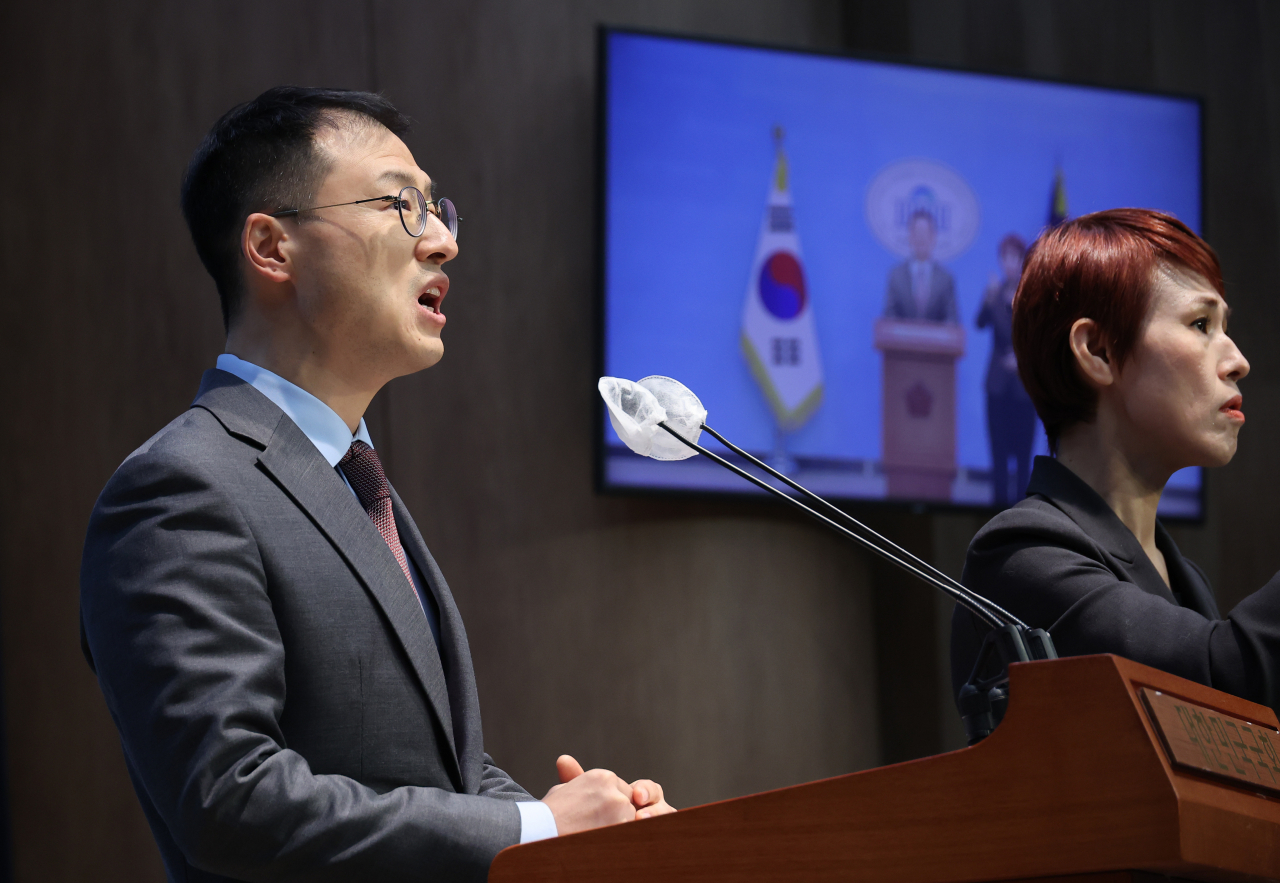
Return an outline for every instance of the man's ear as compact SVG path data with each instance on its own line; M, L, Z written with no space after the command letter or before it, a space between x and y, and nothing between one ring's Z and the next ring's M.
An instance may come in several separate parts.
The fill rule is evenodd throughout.
M242 232L241 247L249 265L246 271L249 276L277 283L289 282L292 278L292 269L288 246L289 238L281 221L264 213L253 213L247 217Z
M1111 385L1116 379L1114 365L1109 355L1107 342L1102 336L1097 321L1082 317L1074 322L1069 333L1069 343L1078 365L1086 381L1097 388Z

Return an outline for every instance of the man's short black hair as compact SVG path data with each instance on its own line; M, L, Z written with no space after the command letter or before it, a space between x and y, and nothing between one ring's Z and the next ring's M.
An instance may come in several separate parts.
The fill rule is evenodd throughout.
M306 206L328 169L326 157L315 147L315 136L320 127L347 125L352 115L381 125L402 139L409 132L409 120L381 95L360 91L280 85L229 111L217 122L199 146L189 164L182 184L181 205L197 251L217 286L225 325L229 328L238 311L243 293L239 240L246 217L253 212L269 213Z

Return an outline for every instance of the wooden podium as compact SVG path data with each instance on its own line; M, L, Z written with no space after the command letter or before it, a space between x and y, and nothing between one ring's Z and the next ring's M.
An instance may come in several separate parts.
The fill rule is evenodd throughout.
M1142 665L1106 654L1012 665L1008 714L994 733L974 748L680 811L676 814L505 849L491 865L489 881L868 881L872 883L952 883L1030 879L1096 883L1149 880L1151 875L1206 881L1280 880L1280 736L1273 711Z
M955 362L964 352L964 329L956 324L881 318L875 325L874 344L883 354L882 429L882 464L887 478L887 497L949 501L956 472L956 402Z

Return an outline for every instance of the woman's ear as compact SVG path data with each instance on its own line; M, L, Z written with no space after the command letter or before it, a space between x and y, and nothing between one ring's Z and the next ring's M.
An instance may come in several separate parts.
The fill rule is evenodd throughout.
M281 283L290 281L292 276L287 244L289 238L281 221L264 213L253 213L247 217L242 233L242 251L248 262L247 275L267 281Z
M1074 322L1069 333L1069 343L1078 365L1087 383L1096 387L1105 387L1115 382L1116 376L1113 364L1109 356L1107 342L1102 336L1097 321L1082 317Z

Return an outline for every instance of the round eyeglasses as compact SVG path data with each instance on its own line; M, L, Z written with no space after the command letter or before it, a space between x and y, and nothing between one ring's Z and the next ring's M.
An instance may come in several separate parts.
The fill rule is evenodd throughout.
M282 217L327 208L376 202L392 202L397 209L404 229L411 237L418 238L425 232L428 215L435 215L453 239L457 241L459 217L453 202L445 197L429 201L417 187L407 186L400 190L397 196L386 195L343 203L278 211L270 214L271 217Z

